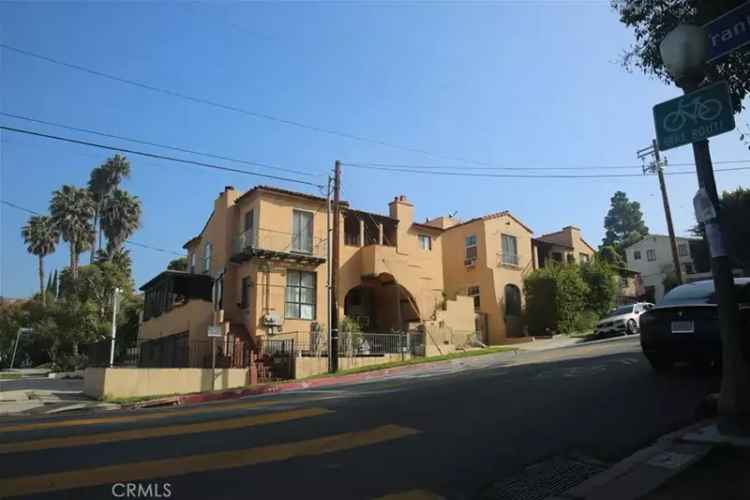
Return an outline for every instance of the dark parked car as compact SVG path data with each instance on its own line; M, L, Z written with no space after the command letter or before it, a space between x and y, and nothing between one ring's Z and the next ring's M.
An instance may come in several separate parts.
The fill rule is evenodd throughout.
M644 353L655 370L660 371L670 369L676 361L716 364L721 362L721 345L716 297L712 280L705 280L679 286L669 291L655 307L640 317L641 345ZM735 278L735 287L743 325L747 322L747 316L750 311L750 278Z

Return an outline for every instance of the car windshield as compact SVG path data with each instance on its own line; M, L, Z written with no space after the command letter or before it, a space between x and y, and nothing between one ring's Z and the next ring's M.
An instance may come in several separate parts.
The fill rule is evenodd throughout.
M615 309L614 309L608 313L606 317L610 317L627 314L632 313L634 305L628 305L626 306L622 306Z
M665 295L659 305L696 304L715 304L714 286L712 281L703 281L701 282L687 284L676 287Z

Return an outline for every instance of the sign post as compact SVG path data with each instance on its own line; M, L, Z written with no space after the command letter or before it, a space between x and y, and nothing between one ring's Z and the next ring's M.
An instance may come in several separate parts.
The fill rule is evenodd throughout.
M733 130L736 126L727 82L722 81L701 88L685 95L656 105L653 110L658 146L661 151L700 141Z
M216 375L215 371L216 367L216 337L223 337L223 329L221 325L211 325L208 327L208 331L207 335L211 338L212 364L212 390L215 386L215 381Z

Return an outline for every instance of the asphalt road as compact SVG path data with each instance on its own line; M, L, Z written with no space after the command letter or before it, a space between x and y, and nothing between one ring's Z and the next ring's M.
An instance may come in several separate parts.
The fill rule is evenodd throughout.
M700 399L719 384L715 378L683 371L667 375L654 375L641 353L637 337L555 350L484 359L475 368L455 371L451 367L374 382L186 407L0 422L0 497L74 499L143 498L202 499L275 498L475 498L494 482L517 474L527 466L551 457L574 454L612 463L667 433L691 422Z

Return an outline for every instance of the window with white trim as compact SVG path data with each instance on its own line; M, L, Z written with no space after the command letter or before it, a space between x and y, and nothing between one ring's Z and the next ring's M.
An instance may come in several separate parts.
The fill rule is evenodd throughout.
M633 256L634 260L641 260L641 252L640 250L636 250L633 252Z
M210 271L212 255L212 246L211 242L206 242L204 246L203 259L203 273L207 273Z
M501 263L508 265L519 265L519 258L517 250L517 238L514 236L505 234L501 234Z
M313 213L306 211L294 209L293 212L293 224L292 251L302 253L312 254L313 250Z
M656 254L655 249L647 249L646 253L647 259L647 261L656 261Z
M465 260L470 261L476 261L478 253L477 248L477 239L476 235L470 235L465 238Z
M431 251L432 249L432 239L430 235L428 235L420 234L419 236L418 234L419 245L420 249L427 251Z
M196 267L196 253L192 251L189 255L188 259L189 263L188 270L191 274L195 273Z
M285 295L285 318L290 319L315 320L316 315L316 273L312 272L298 271L287 271L287 283Z

